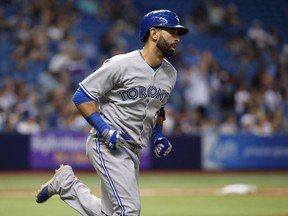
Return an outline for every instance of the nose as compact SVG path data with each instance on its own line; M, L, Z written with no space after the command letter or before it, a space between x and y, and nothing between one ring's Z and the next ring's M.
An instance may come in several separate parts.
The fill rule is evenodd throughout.
M177 43L181 42L180 41L180 39L179 35L175 35L174 37L174 41Z

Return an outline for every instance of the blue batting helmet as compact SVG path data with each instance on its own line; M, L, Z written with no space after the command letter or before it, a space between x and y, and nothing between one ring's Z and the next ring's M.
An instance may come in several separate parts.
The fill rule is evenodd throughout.
M152 27L160 27L177 28L178 30L178 35L184 35L188 33L189 31L187 28L181 25L178 16L173 12L169 10L157 10L147 13L142 19L140 25L140 40L143 42L146 34L148 30Z

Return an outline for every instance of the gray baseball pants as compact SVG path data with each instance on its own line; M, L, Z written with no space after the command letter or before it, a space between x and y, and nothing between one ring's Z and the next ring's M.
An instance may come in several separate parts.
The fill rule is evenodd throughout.
M93 135L89 135L86 146L86 153L89 160L95 169L101 181L101 199L100 199L92 194L90 189L77 178L72 171L69 174L60 184L60 198L73 208L83 215L96 216L139 216L141 207L140 202L140 197L138 181L139 175L139 150L132 149L127 146L117 149L111 149L97 138Z

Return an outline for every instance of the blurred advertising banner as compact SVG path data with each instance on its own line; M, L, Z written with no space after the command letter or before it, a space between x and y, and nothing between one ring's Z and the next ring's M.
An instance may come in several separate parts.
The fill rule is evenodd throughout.
M76 132L64 131L55 131L51 132L43 132L31 135L30 146L30 165L31 169L53 169L57 168L61 164L68 164L77 169L91 169L92 165L90 164L86 156L86 141L87 135L82 133Z
M288 168L288 136L270 136L240 135L222 135L210 132L203 135L202 140L202 166L203 170L214 170L237 169L271 169L275 168L277 169Z
M86 144L87 134L79 132L71 131L55 131L51 132L42 132L37 134L31 135L30 142L30 169L56 169L61 164L67 164L71 165L74 169L92 170L93 168L88 159L86 155ZM143 150L140 156L144 159L141 163L141 168L149 168L150 165L149 154L147 154L147 150Z

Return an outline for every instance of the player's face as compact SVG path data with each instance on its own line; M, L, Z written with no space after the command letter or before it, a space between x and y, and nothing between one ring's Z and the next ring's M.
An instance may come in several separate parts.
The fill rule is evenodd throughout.
M177 33L177 29L165 28L164 29L160 29L160 35L158 40L156 44L157 48L162 52L163 57L172 57L180 40L178 35Z

